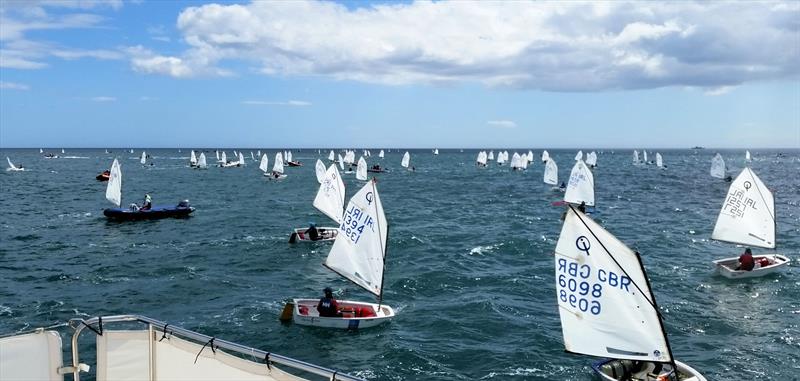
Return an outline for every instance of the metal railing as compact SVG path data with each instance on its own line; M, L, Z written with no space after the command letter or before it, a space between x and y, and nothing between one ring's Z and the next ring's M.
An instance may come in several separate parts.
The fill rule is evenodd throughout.
M147 324L149 329L155 329L161 332L169 331L169 334L183 337L201 343L208 343L213 339L214 348L220 348L246 356L257 356L270 362L282 365L298 370L326 377L330 380L355 381L364 381L363 379L341 373L337 371L305 362L281 355L249 347L209 336L144 316L136 315L114 315L84 319L70 319L70 325L75 331L72 337L71 345L72 355L72 365L74 381L80 381L80 363L78 347L78 337L87 327L101 335L104 323L137 322ZM91 325L102 324L97 330Z

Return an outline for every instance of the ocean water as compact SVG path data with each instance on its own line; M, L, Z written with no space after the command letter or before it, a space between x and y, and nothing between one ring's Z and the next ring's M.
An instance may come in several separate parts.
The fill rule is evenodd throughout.
M155 166L142 168L136 155L116 150L70 149L58 159L43 159L36 149L0 151L26 167L26 172L0 172L0 333L9 333L87 316L138 313L218 337L376 380L591 380L590 357L564 353L556 301L552 253L560 231L562 207L551 206L561 195L542 182L541 148L534 150L535 162L527 171L512 173L505 167L474 168L476 150L441 150L437 157L428 150L411 150L414 174L399 167L402 151L391 150L382 161L373 156L367 163L381 162L393 171L377 175L378 186L390 226L384 301L398 310L396 319L383 327L355 332L321 330L280 323L277 318L287 297L319 297L325 285L358 300L373 298L322 266L330 244L287 244L291 228L331 223L310 205L318 187L313 171L318 150L293 150L303 167L287 168L288 178L281 182L266 181L254 162L243 168L193 170L187 167L189 150L149 149ZM729 184L708 176L713 150L663 150L667 170L631 164L631 149L598 150L598 167L594 170L597 205L596 221L642 255L676 358L702 371L709 380L735 379L762 380L799 380L800 372L800 150L753 150L751 167L775 194L779 250L793 261L783 272L759 279L733 281L714 275L710 263L713 259L740 254L743 248L709 239ZM114 156L120 159L123 172L123 205L140 201L147 191L158 205L189 199L197 209L190 219L117 223L105 221L101 209L111 206L104 197L106 183L95 181L95 175L109 167ZM559 179L567 179L576 150L549 150L560 166ZM721 151L734 178L744 165L744 150ZM344 175L349 196L361 186L352 175ZM268 150L272 163L276 150Z

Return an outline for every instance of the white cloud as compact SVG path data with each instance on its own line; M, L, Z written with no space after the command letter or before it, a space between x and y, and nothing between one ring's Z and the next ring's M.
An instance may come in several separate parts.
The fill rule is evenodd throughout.
M11 82L0 81L0 89L22 90L29 90L30 88L28 85Z
M705 95L713 96L717 96L726 94L732 91L735 87L733 86L721 86L719 87L706 89L704 92Z
M141 101L155 101L159 100L159 98L147 96L142 96L138 99Z
M790 2L772 8L757 2L472 2L452 1L379 4L350 9L334 2L298 1L281 2L256 1L245 5L212 4L186 8L178 17L177 26L189 48L180 54L149 63L162 69L147 71L180 77L231 73L218 67L232 60L254 63L258 71L274 76L307 75L385 84L478 82L485 85L563 91L590 91L684 86L707 87L733 86L750 81L791 78L800 74L800 51L796 38L800 7Z
M304 106L311 106L312 104L311 102L295 100L283 101L269 101L251 100L247 100L242 102L243 104L248 105L256 105L279 106L297 106L295 107Z
M96 96L89 99L95 102L114 102L118 99L116 97L104 96Z
M493 121L488 121L487 124L493 127L500 128L513 128L517 127L517 125L514 121L508 120L491 120Z

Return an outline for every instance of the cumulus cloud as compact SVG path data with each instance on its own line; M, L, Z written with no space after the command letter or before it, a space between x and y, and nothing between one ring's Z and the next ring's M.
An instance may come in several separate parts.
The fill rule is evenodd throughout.
M500 128L514 128L518 125L513 121L509 120L491 120L493 121L488 121L487 124L493 127Z
M283 101L269 101L251 100L247 100L242 102L243 104L248 105L256 105L279 106L293 106L297 107L302 106L311 106L312 104L311 102L295 100Z
M29 90L30 88L28 85L11 82L0 81L0 89L21 90Z
M256 1L245 5L212 4L186 8L178 17L177 26L189 48L181 54L133 64L160 68L142 71L182 77L204 74L231 73L219 68L232 59L248 62L262 73L275 76L308 75L385 84L478 82L486 85L554 91L592 91L683 86L718 88L753 81L796 77L800 71L800 47L797 40L800 3L720 2L506 2L418 1L408 4L377 4L352 9L333 2L298 1L281 2Z

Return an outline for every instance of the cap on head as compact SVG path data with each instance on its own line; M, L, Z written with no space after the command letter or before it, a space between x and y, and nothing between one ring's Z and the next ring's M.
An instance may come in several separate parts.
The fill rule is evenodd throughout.
M752 253L750 248L746 248L745 251L745 253L749 254L753 254Z
M325 287L323 291L324 291L325 295L332 295L333 290L329 287Z

